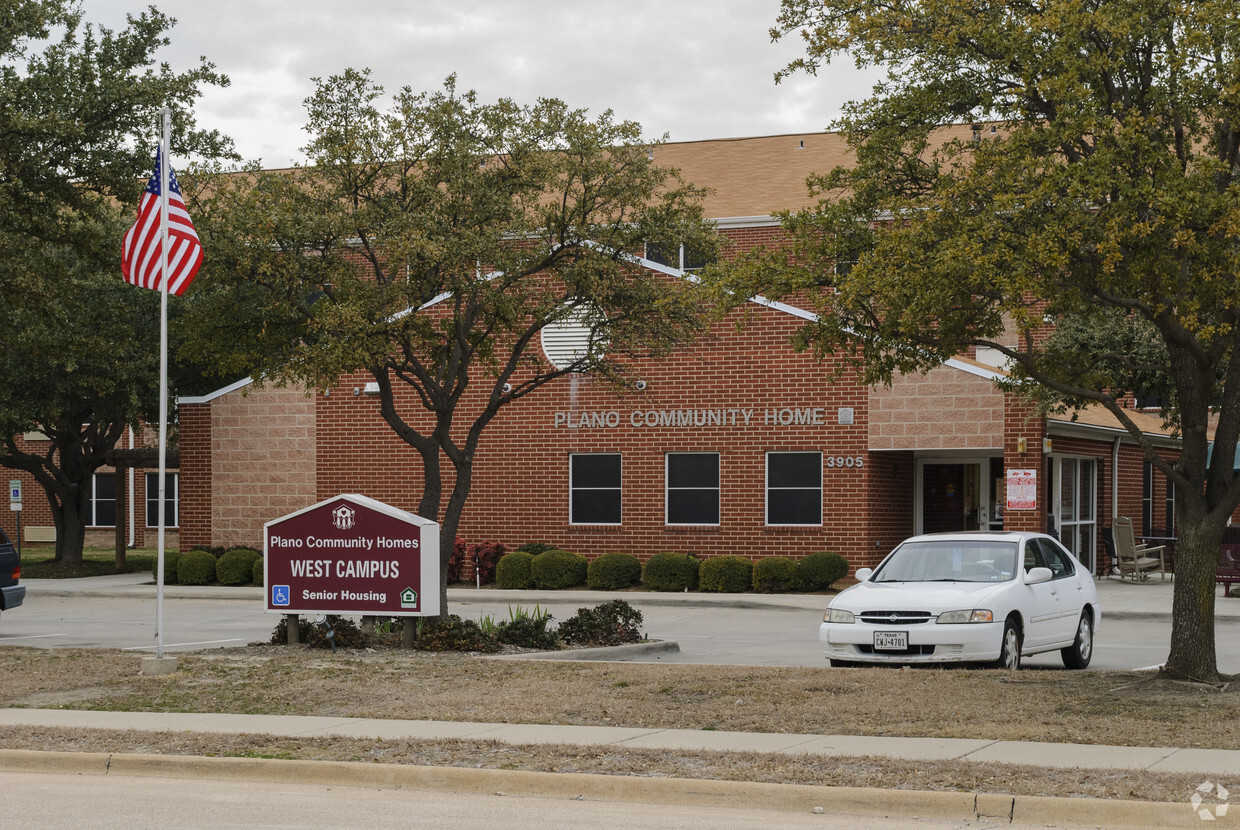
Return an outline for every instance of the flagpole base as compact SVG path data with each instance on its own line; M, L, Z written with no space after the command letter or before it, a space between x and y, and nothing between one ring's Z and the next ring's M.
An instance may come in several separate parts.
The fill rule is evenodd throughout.
M146 657L141 659L141 669L140 674L143 676L153 676L164 675L174 673L177 669L177 659L172 657Z

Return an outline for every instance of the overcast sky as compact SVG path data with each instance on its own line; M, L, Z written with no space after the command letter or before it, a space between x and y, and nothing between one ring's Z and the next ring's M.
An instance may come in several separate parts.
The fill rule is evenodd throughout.
M304 100L312 90L311 77L326 77L350 67L371 67L374 78L390 92L406 85L417 91L438 89L449 74L457 73L459 90L475 89L486 102L505 96L526 104L547 96L596 113L609 108L620 118L641 122L648 139L667 133L672 141L821 131L838 116L842 102L867 96L875 74L862 75L846 60L826 68L816 77L802 76L774 85L773 73L799 54L795 38L772 45L768 32L779 10L779 0L575 0L351 0L85 0L86 19L115 28L123 26L125 13L153 4L179 21L160 57L182 70L204 55L232 80L229 89L209 90L197 109L200 126L217 129L233 137L242 156L277 168L302 159Z

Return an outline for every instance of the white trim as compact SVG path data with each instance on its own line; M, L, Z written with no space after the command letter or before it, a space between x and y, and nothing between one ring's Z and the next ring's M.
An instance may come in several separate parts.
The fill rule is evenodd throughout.
M253 377L246 377L227 386L203 396L190 396L178 397L176 401L178 405L186 404L187 405L209 403L218 398L249 385L254 382Z
M728 228L771 227L779 227L782 223L777 217L770 215L755 215L753 216L744 216L717 218L710 220L718 228Z
M991 380L1001 380L1007 378L1007 374L996 370L987 368L954 358L949 358L943 365L980 377Z

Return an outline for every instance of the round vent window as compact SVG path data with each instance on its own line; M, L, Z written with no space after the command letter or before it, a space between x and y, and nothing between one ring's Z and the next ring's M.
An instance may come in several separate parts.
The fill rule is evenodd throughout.
M545 355L555 368L564 369L588 354L590 349L591 327L590 310L583 308L573 310L557 321L546 326L541 332L542 346ZM596 352L606 346L606 342L595 342Z

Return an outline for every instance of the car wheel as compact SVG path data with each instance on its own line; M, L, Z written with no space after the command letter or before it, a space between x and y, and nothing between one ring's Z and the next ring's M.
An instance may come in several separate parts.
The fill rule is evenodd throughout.
M995 668L1014 670L1020 668L1021 648L1021 637L1019 628L1016 622L1010 618L1005 621L1001 643L1001 652L999 658L991 665Z
M1092 658L1093 642L1092 622L1088 614L1083 613L1079 621L1075 639L1072 645L1061 650L1061 654L1064 665L1070 669L1083 669L1087 668Z

